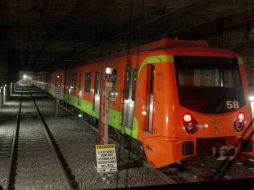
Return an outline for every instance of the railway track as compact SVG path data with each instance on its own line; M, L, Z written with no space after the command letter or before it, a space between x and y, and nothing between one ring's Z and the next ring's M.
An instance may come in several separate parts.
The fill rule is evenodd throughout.
M34 104L33 108L29 109L21 107L23 102L21 93L19 109L17 117L17 125L15 130L12 134L7 136L3 139L4 143L1 149L0 154L1 160L3 160L2 164L10 167L1 167L2 173L6 174L6 181L2 182L3 186L3 189L68 189L79 189L77 184L66 162L56 144L52 135L49 130L41 112L35 101L31 93L31 100L27 103Z
M197 159L188 159L190 160L186 160L184 163L178 164L160 169L160 171L174 180L178 183L196 182L205 181L210 181L211 176L216 172L216 169L212 168L201 162L201 160ZM225 179L231 179L227 176L225 176Z
M205 181L228 180L238 179L253 178L254 176L254 163L250 157L246 158L244 155L245 158L241 158L238 160L234 162L234 163L223 176L224 177L220 178L221 172L217 173L218 169L222 163L224 161L219 161L214 158L210 158L204 159L195 158L189 159L182 163L178 165L167 167L164 168L159 170L160 171L169 177L177 183L200 182ZM214 178L213 177L216 172L218 175L218 177Z
M2 145L1 146L0 153L1 165L0 163L1 173L1 179L3 179L0 183L4 186L1 188L7 189L11 189L12 179L11 175L14 175L14 173L16 162L15 164L17 153L17 137L19 133L20 117L22 101L22 94L20 94L19 109L18 108L17 120L17 124L15 128L14 126L14 130L10 127L2 129L5 130L1 132Z

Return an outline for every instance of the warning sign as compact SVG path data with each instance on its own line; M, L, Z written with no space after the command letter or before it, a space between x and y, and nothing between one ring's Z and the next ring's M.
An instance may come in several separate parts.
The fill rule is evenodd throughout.
M96 149L97 167L97 171L98 173L111 172L117 172L117 166L116 157L115 144L107 144L105 145L96 145Z

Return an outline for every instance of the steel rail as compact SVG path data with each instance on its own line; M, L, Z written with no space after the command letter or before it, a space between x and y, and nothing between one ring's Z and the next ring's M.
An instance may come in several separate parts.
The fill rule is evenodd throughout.
M11 152L10 160L9 164L9 168L7 178L6 188L7 190L12 189L13 185L13 178L15 171L14 173L15 164L16 166L17 149L18 139L20 124L21 109L22 105L22 93L21 93L20 97L19 112L18 110L17 121L17 125L15 129L12 143Z
M59 167L60 168L62 173L65 180L66 186L67 186L69 190L78 189L76 181L71 179L72 176L68 175L69 171L68 172L65 170L70 170L69 168L67 169L63 166L67 166L66 165L61 158L62 157L63 157L60 152L59 149L56 144L53 137L43 116L38 107L34 98L31 93L33 101L40 118L42 122L44 127L44 131L47 139L53 151L53 153L55 157Z
M211 177L210 180L211 181L215 181L218 175L219 180L220 179L222 179L234 162L239 158L241 151L241 149L239 149L236 154L234 158L231 160L229 160L229 156L223 161ZM235 144L234 146L237 147L241 142L243 138L243 136L244 138L247 132L248 134L249 129L253 128L253 127L254 119L252 119L244 131L241 136ZM251 139L249 138L253 137L254 131L253 129L252 130L248 136L247 135L247 139ZM242 144L242 148L243 147L247 146L247 142L246 142Z

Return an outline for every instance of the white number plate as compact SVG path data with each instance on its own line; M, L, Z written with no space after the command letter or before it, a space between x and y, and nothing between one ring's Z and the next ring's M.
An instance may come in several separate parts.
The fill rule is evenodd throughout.
M226 105L227 109L231 109L229 110L233 109L237 109L241 106L239 106L239 102L237 101L226 101Z

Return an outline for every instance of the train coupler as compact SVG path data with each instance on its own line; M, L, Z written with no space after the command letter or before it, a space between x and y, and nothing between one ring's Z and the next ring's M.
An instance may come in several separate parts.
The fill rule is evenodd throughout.
M212 148L213 155L218 159L216 160L225 160L227 159L232 160L235 156L237 153L237 148L233 146L221 146L219 149L215 147Z

